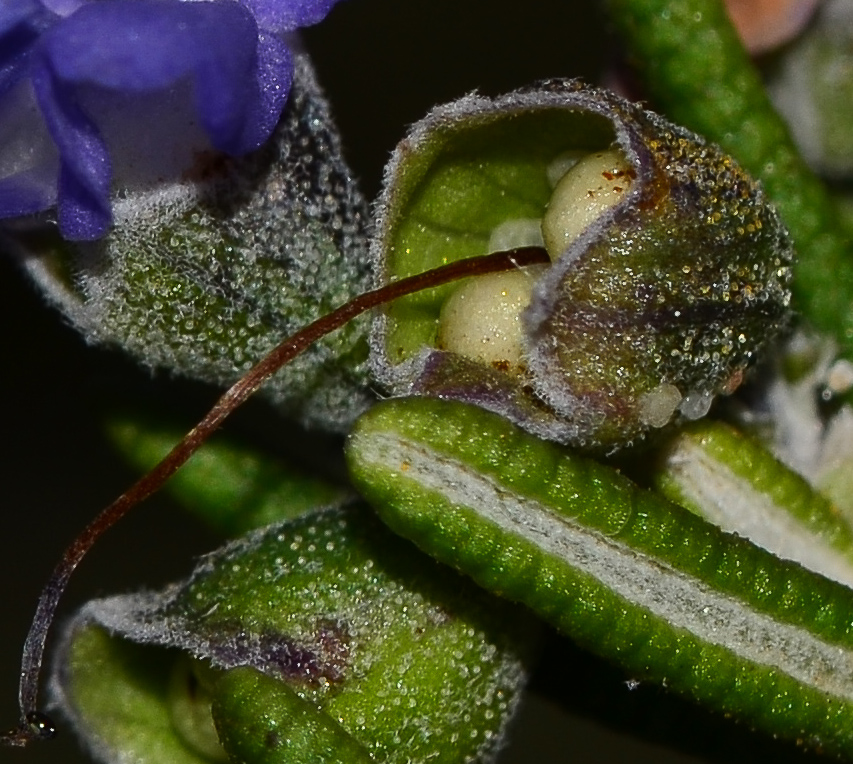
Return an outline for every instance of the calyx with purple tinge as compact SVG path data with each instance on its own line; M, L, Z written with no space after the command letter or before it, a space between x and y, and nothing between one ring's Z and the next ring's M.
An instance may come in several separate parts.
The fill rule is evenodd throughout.
M395 302L376 319L372 339L373 371L393 394L426 394L471 402L502 414L540 436L591 448L617 448L679 419L702 417L717 394L732 392L755 357L785 326L789 313L792 246L788 235L758 184L716 146L615 95L572 80L554 80L491 100L474 94L431 111L401 142L388 165L372 249L381 282L495 249L537 244L537 225L550 205L564 204L553 191L565 169L587 155L618 156L625 162L624 184L604 170L605 183L587 194L618 193L618 200L605 203L561 252L550 251L554 265L533 275L529 306L520 312L523 360L517 364L481 359L440 347L442 309L455 287L442 287Z

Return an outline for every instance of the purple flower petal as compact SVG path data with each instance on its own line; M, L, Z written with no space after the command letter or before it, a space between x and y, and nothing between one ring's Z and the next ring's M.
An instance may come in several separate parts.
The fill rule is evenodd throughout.
M22 167L0 165L0 218L13 216L57 203L61 234L69 238L91 239L102 235L109 225L112 170L108 146L116 144L108 126L116 124L114 108L126 111L135 94L164 93L154 108L140 96L140 131L148 124L162 122L170 101L164 96L181 88L193 93L197 120L188 114L187 127L200 124L209 138L208 145L236 156L252 151L268 139L278 121L293 80L293 58L279 34L321 20L337 0L0 0L0 121L4 120L5 95L29 77L45 125L59 152L59 171L50 188L36 188L47 176L45 164ZM122 142L133 148L133 136L122 135Z
M258 147L269 137L276 125L292 85L294 65L290 51L281 39L268 33L260 33L258 40L258 63L256 71L256 84L258 96L248 113L240 144L250 150Z
M292 31L300 27L309 26L317 23L323 19L338 0L240 0L245 6L249 8L258 21L260 27L277 32L285 32Z
M83 7L43 36L41 48L55 77L69 86L76 84L95 84L114 91L150 91L164 88L189 75L195 79L197 104L201 117L216 146L229 151L245 151L252 147L239 146L238 136L242 133L246 109L257 95L245 82L252 81L257 62L258 29L252 16L240 4L226 0L219 2L163 2L159 0L105 0Z
M163 3L158 0L105 1L85 6L44 35L31 74L35 91L49 130L59 148L62 161L59 185L59 218L62 234L70 238L95 238L103 234L109 223L109 190L111 170L105 142L93 121L79 108L76 87L95 85L112 92L141 92L164 89L188 76L194 80L197 112L215 147L233 154L241 154L258 147L265 140L278 118L287 90L281 88L269 95L262 93L258 72L258 29L248 10L234 2ZM263 55L267 69L281 62L281 51L274 45L265 47ZM286 77L267 75L272 84L289 85L290 60Z
M43 8L42 4L36 0L4 0L0 5L0 97L25 75L30 51L42 32L50 26L54 19L54 15Z
M63 87L47 61L40 58L32 67L31 75L33 86L48 128L60 151L60 173L58 183L58 215L61 233L68 238L89 240L103 235L111 220L109 199L111 168L108 154L102 138L92 121L84 114L75 101L72 92Z
M93 0L38 0L46 9L59 16L65 17L70 15L79 8Z

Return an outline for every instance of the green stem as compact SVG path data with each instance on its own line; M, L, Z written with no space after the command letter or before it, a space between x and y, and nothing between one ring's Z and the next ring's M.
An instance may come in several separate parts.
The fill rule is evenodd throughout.
M764 184L796 242L799 259L793 284L795 307L816 327L836 338L847 356L853 359L853 260L848 255L850 241L825 186L806 165L792 142L788 129L771 104L758 72L741 44L720 0L605 0L613 25L627 44L627 55L655 106L673 119L717 142Z

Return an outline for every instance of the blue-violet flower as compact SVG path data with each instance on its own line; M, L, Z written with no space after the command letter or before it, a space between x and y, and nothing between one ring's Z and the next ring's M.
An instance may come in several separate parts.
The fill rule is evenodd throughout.
M4 0L0 7L0 219L27 215L55 208L61 234L67 239L90 240L103 236L111 221L110 195L144 188L189 170L199 153L216 150L239 156L256 149L269 137L281 113L293 79L293 62L285 34L321 20L337 0Z

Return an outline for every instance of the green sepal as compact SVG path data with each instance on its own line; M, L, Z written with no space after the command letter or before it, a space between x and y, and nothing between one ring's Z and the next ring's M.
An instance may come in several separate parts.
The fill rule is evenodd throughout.
M320 478L307 475L301 470L220 433L204 444L184 466L166 483L166 489L187 509L204 520L212 528L225 536L238 536L250 530L305 514L317 507L339 503L350 494L350 490ZM108 423L107 430L112 442L127 461L141 471L150 469L168 454L185 433L184 428L151 422L149 418L123 416Z
M303 699L286 684L251 668L236 668L226 672L216 683L212 709L213 718L220 732L222 744L233 762L250 762L257 764L367 764L374 761L366 749L329 716L312 703Z
M371 251L380 281L388 282L462 258L489 252L502 238L505 225L533 223L565 203L551 184L564 158L611 150L623 158L618 201L586 222L575 236L549 253L553 266L528 273L530 303L516 315L521 361L470 357L443 344L445 312L456 285L429 290L396 301L377 314L372 337L372 360L378 379L397 395L425 395L473 403L500 414L540 437L598 450L614 450L678 420L703 417L715 396L736 389L746 368L787 323L792 246L786 232L759 186L720 148L614 94L573 80L552 80L493 99L472 95L435 109L413 127L388 164ZM566 219L577 218L592 190L575 203L566 203ZM493 341L489 335L472 343L479 348Z
M106 631L96 626L89 625L75 632L73 640L68 646L58 678L54 682L54 694L61 691L61 697L74 704L74 720L79 729L86 729L86 745L99 760L107 762L132 759L137 764L210 764L211 759L188 746L178 734L172 720L170 704L170 687L176 655L171 651L112 638Z
M306 54L296 54L294 80L283 115L272 137L258 150L240 158L205 153L180 177L114 200L114 223L104 237L94 242L63 242L55 230L24 232L16 241L23 262L48 297L89 342L120 347L143 365L221 386L231 385L286 337L368 289L371 278L367 253L369 209L342 157L337 130ZM285 413L309 426L342 431L370 402L366 320L356 320L318 342L267 382L261 390Z
M101 758L112 762L136 755L111 731L105 736L89 709L91 693L109 693L109 680L101 687L80 686L81 673L97 684L97 675L74 659L77 642L95 626L108 630L116 641L131 640L157 651L166 646L209 662L216 671L250 666L299 697L298 703L283 690L285 701L300 714L311 706L316 745L322 753L339 726L379 762L488 762L498 750L504 729L515 708L537 633L536 622L515 606L492 597L395 536L362 507L318 513L257 531L206 557L188 580L159 594L130 595L91 602L77 616L66 638L54 684L59 703L91 746L110 751ZM200 684L217 703L216 729L232 751L255 751L263 762L269 751L244 725L246 711L238 700L226 700L216 678L203 673L182 681L191 695ZM191 742L207 739L196 708L191 712ZM317 726L314 713L326 714L330 720ZM171 708L184 707L171 689ZM259 692L276 692L265 679ZM235 678L240 693L248 686Z

